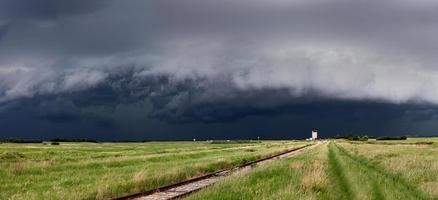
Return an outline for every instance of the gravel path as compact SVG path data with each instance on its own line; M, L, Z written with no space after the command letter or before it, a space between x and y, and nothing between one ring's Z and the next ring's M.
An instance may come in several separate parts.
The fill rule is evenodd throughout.
M148 200L168 200L173 199L180 198L187 195L191 193L212 185L220 180L226 176L235 175L243 173L250 171L253 167L266 164L282 158L289 157L297 155L310 148L317 145L313 145L311 146L307 146L303 148L299 149L293 150L289 152L276 156L263 160L255 162L249 165L242 166L216 173L208 177L193 181L191 181L181 184L179 184L173 187L167 188L161 191L157 191L143 196L139 196L125 199Z

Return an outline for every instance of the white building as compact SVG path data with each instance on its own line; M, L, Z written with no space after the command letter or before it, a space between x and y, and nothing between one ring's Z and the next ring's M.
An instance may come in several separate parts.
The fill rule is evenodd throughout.
M317 135L317 129L312 129L312 140L317 140L318 136Z

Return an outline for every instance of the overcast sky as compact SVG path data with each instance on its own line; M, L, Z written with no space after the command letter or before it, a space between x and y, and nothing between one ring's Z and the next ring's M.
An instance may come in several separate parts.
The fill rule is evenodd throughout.
M438 1L426 0L211 0L0 0L0 137L28 138L32 139L62 137L68 138L123 139L257 138L298 138L310 136L310 128L319 128L323 136L350 133L377 135L393 135L404 134L435 135L438 124Z

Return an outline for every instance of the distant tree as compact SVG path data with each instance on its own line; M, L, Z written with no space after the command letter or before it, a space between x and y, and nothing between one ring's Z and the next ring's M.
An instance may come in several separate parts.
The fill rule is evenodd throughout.
M391 136L393 137L389 136L385 136L383 137L379 137L375 139L378 140L406 140L407 138L407 136Z

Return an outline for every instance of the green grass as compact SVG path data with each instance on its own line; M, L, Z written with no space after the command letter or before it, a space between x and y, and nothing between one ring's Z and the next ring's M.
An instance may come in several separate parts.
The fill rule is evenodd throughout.
M379 168L379 170L385 170L395 178L400 177L402 178L400 182L405 182L411 185L437 199L438 199L438 138L420 138L418 139L409 139L404 143L389 145L384 143L374 144L362 143L364 144L355 144L342 142L338 144L341 147L357 158L371 162L374 166ZM433 145L423 145L425 144L414 145L413 141L416 142L433 142ZM411 144L406 144L410 140Z
M254 142L221 142L214 144L207 142L162 142L140 143L62 143L58 146L38 144L0 144L0 199L103 199L143 191L173 183L220 169L227 168L291 148L307 144L303 142L279 141L263 141L262 143ZM402 141L373 141L355 142L340 140L326 142L294 157L286 158L255 168L251 171L234 176L226 177L215 185L192 195L188 199L318 199L438 199L438 138L409 138Z
M265 141L261 143L236 143L212 144L205 142L159 142L137 143L62 143L58 146L38 144L18 144L4 143L0 144L0 199L105 199L148 190L221 169L230 167L272 154L280 152L286 149L304 145L304 142L271 141Z
M357 197L354 199L381 199L383 196L383 199L429 199L428 195L419 190L414 184L408 181L403 176L396 174L374 162L362 156L355 154L353 154L344 149L333 144L328 148L335 153L344 167L344 172L346 179L348 182L349 191L352 193L352 197Z
M264 166L260 166L251 172L233 177L229 177L213 186L192 195L189 199L219 199L223 200L230 199L334 199L395 199L438 199L436 183L438 183L438 146L436 146L436 138L409 139L402 144L389 144L384 143L370 144L365 142L353 143L339 140L326 143L295 157L283 159ZM430 141L435 142L431 145L412 145L413 142Z
M187 198L191 200L195 199L198 200L209 199L213 200L236 199L248 200L255 199L313 199L319 197L326 196L328 184L325 172L327 164L327 148L323 147L316 147L316 149L292 158L285 158L267 165L258 167L254 171L234 177L229 177L215 185L193 195Z
M328 157L329 163L328 174L330 174L330 177L332 181L332 184L337 185L336 189L339 196L337 197L344 199L354 199L356 193L352 191L352 189L351 184L347 173L345 163L342 163L342 162L339 157L338 153L334 147L333 149L333 144L330 144L329 152Z

